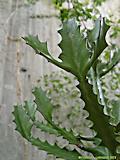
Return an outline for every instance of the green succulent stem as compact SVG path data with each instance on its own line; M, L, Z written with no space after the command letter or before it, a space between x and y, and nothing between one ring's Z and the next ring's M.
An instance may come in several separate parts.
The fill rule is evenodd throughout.
M108 122L109 120L107 116L104 115L103 110L103 106L101 106L98 102L96 94L95 96L92 90L92 86L89 84L88 83L86 79L79 79L80 84L78 86L81 92L81 97L82 99L85 103L85 107L84 107L89 113L89 118L93 123L93 127L97 133L98 137L100 137L102 139L103 145L104 145L110 150L113 155L115 154L117 145L118 145L116 141L115 142L114 129L110 124L109 126Z

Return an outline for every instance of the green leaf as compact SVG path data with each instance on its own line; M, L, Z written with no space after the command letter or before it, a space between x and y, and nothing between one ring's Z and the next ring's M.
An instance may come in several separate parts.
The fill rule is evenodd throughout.
M99 37L98 37L95 50L96 57L98 57L108 45L105 38L106 38L106 34L110 27L110 26L107 25L105 21L105 19L104 17L101 21L101 25Z
M40 52L44 55L49 58L51 58L51 54L50 56L48 49L47 48L47 42L40 42L38 38L38 36L34 36L30 35L27 37L22 38L25 40L27 44L31 46L35 51L39 53Z
M69 143L73 144L78 145L81 143L78 138L74 135L72 131L68 131L64 128L60 128L59 126L53 125L53 127L57 130L59 134L63 136L63 137L69 141Z
M14 122L16 123L16 130L20 132L20 133L24 138L29 139L31 136L31 129L33 124L32 123L29 118L29 117L26 113L23 107L21 106L14 106L14 112L13 113L15 118Z
M92 141L94 145L95 144L96 146L101 145L99 144L103 141L99 138L93 137L86 137L80 136L80 139L84 141Z
M27 115L29 116L29 120L30 119L35 123L33 124L37 127L35 128L38 128L45 132L49 132L47 133L58 135L56 136L61 135L56 131L58 130L56 130L49 124L45 124L41 122L37 121L35 121L35 119L36 107L34 103L32 102L25 101L25 105L23 106Z
M75 20L76 19L71 19L67 21L66 20L63 24L63 27L59 32L62 37L62 40L59 46L62 50L62 52L59 57L62 61L62 65L65 66L67 67L65 68L69 68L70 72L71 72L75 75L82 75L88 63L90 55L87 48L86 47L86 40L80 32L79 26L77 24Z
M35 121L35 117L36 109L35 104L32 102L25 101L25 103L24 107L27 114L31 119L33 121Z
M120 61L120 49L119 49L115 51L113 56L111 60L109 60L111 61L106 64L104 63L105 64L99 63L97 67L98 68L98 72L100 76L101 77L105 75L115 67Z
M60 62L54 59L49 52L47 48L47 42L40 42L38 38L38 36L34 36L30 35L29 36L22 38L26 41L26 45L27 44L33 48L35 50L36 54L40 55L44 57L50 62L61 68L65 69L65 70L69 71L69 69L67 68L64 67L66 66L62 66Z
M37 87L33 90L32 94L33 93L35 97L35 102L37 105L37 109L49 123L52 123L52 117L53 107L50 101L46 95L46 94L41 88L37 88Z
M110 113L110 118L111 116L110 122L112 125L117 126L120 122L120 101L112 101L111 104L112 107Z
M86 47L86 40L80 32L79 27L76 22L75 19L70 19L63 23L63 28L58 32L61 34L62 38L62 40L60 44L59 45L62 50L62 52L59 57L62 61L63 62L56 61L51 55L48 51L47 46L47 44L38 40L38 37L35 37L30 35L27 37L23 38L29 46L30 45L36 52L36 53L41 55L48 59L47 60L61 68L67 70L67 71L72 73L75 75L80 75L84 72L89 61L90 54L89 53L87 48Z
M91 63L92 65L95 61L104 50L108 45L105 38L106 38L107 31L109 30L110 26L107 25L105 21L105 18L101 18L101 17L97 19L95 23L95 28L94 26L93 30L89 31L88 35L89 43L91 43L91 44L93 48L93 53L91 61Z
M110 152L109 151L106 147L101 146L98 146L94 147L88 147L84 148L84 150L89 152L93 154L95 156L110 156Z
M34 138L31 134L31 129L33 125L34 124L30 121L30 117L27 114L24 108L25 107L19 106L14 106L14 111L13 113L15 118L14 122L15 122L17 127L16 128L17 131L25 138L30 142L32 143L32 145L36 146L40 149L46 151L50 154L54 154L56 157L63 158L67 160L77 160L80 155L77 151L73 150L75 151L70 151L66 149L62 149L55 144L53 145L51 145L47 142L43 142L38 139L39 138Z
M37 121L35 122L34 123L34 124L37 128L42 129L40 130L46 132L50 134L54 134L58 136L60 135L58 131L54 129L52 125L48 124L45 124L41 122Z
M68 151L68 150L64 148L65 149L62 149L56 145L54 144L55 145L51 145L47 142L43 142L39 140L41 139L35 138L31 138L30 142L35 146L39 147L37 148L45 151L47 151L47 153L52 154L59 158L64 158L66 160L79 160L79 158L80 154L76 151L75 150L71 151Z
M54 123L52 120L52 115L53 107L50 101L43 90L40 88L35 88L33 92L33 93L35 97L35 102L37 105L37 109L43 116L51 125L55 130L57 130L58 133L68 140L69 140L70 143L74 144L78 144L79 142L79 141L73 134L71 130L71 132L67 131L64 129L63 129L56 125Z
M48 132L48 133L58 135L56 136L61 135L56 131L58 130L56 130L49 124L44 124L43 122L35 121L35 117L36 109L35 104L32 102L25 101L25 103L24 107L27 114L34 123L34 124L36 127L37 128L41 129L41 131Z
M95 25L93 29L88 31L88 38L90 43L93 42L91 43L96 43L97 40L99 36L101 27L101 21L100 17L95 21Z

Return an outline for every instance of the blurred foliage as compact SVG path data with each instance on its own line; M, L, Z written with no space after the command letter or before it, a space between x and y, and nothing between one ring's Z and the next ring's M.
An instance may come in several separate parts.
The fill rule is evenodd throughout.
M82 24L84 28L89 27L89 26L89 22L87 26L86 22L88 21L92 21L90 23L93 23L94 20L100 16L100 14L102 14L98 8L99 7L105 2L109 0L86 0L82 1L78 0L52 0L53 3L55 7L59 12L59 18L63 21L70 18L75 17L77 18L78 22L82 23ZM108 15L109 17L109 24L110 22L112 26L112 30L110 36L110 37L114 39L118 38L119 35L120 37L120 19L115 20L114 15ZM25 0L25 3L30 4L34 4L40 0ZM39 18L42 16L40 15L38 15L36 16L33 17Z
M51 100L51 101L54 105L54 109L53 118L55 122L63 127L67 128L69 131L72 127L73 132L78 135L82 135L91 136L94 134L92 130L91 131L89 127L87 127L91 125L91 122L85 118L89 115L88 114L84 109L83 111L84 103L80 98L80 94L78 89L76 88L75 83L76 78L67 73L62 71L58 71L60 72L52 72L51 74L47 75L45 75L38 80L38 85L41 86L46 91L47 95Z
M119 19L115 22L116 23L112 22L113 25L112 30L110 37L114 39L118 38L119 36L120 38L120 19Z
M108 0L86 0L82 1L78 0L52 0L54 5L55 5L56 9L59 10L60 14L59 16L62 21L63 21L70 18L75 17L77 18L78 22L82 23L86 29L87 26L84 25L86 24L85 22L89 20L94 20L100 16L102 14L98 8L99 7L105 2ZM118 38L116 37L120 36L120 19L116 19L115 20L114 15L108 15L109 19L109 23L111 23L112 27L111 36L110 34L111 38Z
M107 74L107 75L102 77L101 80L102 86L104 93L105 97L108 97L106 98L110 100L109 101L115 100L119 100L120 96L120 62L108 73ZM114 48L115 50L115 44L111 45L111 47L109 47L104 51L104 55L100 57L102 63L109 63L111 60L113 56Z
M101 5L102 3L106 1L107 0L94 0L96 1L92 0L93 1L89 0L80 1L78 0L53 0L53 2L55 6L60 12L60 17L62 21L66 19L72 18L73 17L77 17L78 21L82 19L83 20L92 19L90 18L95 19L96 19L96 18L99 14L99 9L98 11L97 6Z

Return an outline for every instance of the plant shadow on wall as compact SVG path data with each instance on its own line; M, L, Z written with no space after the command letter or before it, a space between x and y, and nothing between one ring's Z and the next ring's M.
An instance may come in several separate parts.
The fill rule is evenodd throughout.
M83 151L90 153L95 157L103 159L120 159L120 143L119 145L120 137L120 124L119 126L120 119L119 115L120 105L120 100L113 101L107 100L102 89L101 82L102 78L116 66L120 60L120 50L116 46L112 51L112 55L111 60L105 63L101 61L100 56L104 54L104 50L109 47L105 39L107 32L110 27L106 22L105 18L99 17L95 22L94 28L90 30L86 30L86 33L82 32L81 28L77 23L75 18L70 19L63 22L62 29L57 32L63 37L59 45L62 51L59 57L60 61L57 61L49 52L47 48L47 43L39 41L38 37L30 35L28 37L24 37L24 39L28 45L32 47L35 51L35 53L46 58L49 62L70 73L75 76L74 82L71 82L77 85L75 91L80 99L77 103L84 104L84 109L90 114L86 117L86 121L90 120L90 132L92 133L91 137L80 132L76 134L76 132L73 127L66 128L65 126L59 125L56 123L53 117L53 110L56 106L55 101L50 99L50 93L43 91L43 89L35 87L33 91L34 99L33 103L27 102L23 105L18 105L14 106L14 111L13 113L15 118L14 121L16 124L16 130L26 139L33 145L37 147L41 150L47 151L47 153L52 154L58 157L68 160L72 160L87 159ZM36 137L32 131L33 127L41 130L50 134L54 134L58 137L62 136L68 142L74 146L73 150L70 150L69 147L61 147L56 143L52 145L48 141L43 141L39 138ZM36 117L36 113L40 112L46 121L46 123L41 123ZM74 107L72 108L77 109L76 102ZM72 95L73 90L71 89L70 94ZM58 93L62 86L59 86ZM67 99L67 94L64 98ZM53 89L56 89L55 85ZM77 84L75 83L77 80Z

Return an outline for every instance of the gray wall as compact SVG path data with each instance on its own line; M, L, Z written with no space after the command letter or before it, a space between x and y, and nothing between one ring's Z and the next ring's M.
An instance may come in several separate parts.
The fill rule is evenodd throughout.
M14 131L14 125L12 122L13 117L11 113L13 109L13 105L17 103L22 103L26 99L31 99L31 88L36 82L39 77L44 74L49 73L57 68L47 63L46 64L46 60L34 54L34 51L24 43L24 42L20 37L30 34L39 35L40 39L43 41L47 40L48 42L49 48L52 53L57 55L59 51L56 40L57 38L58 40L57 31L59 24L59 22L55 16L56 12L55 11L48 0L41 0L35 5L25 5L24 0L0 0L0 160L44 160L47 154L43 151L37 151L37 149L26 142L18 133ZM34 17L36 14L41 16L38 18ZM26 72L21 71L25 68Z

